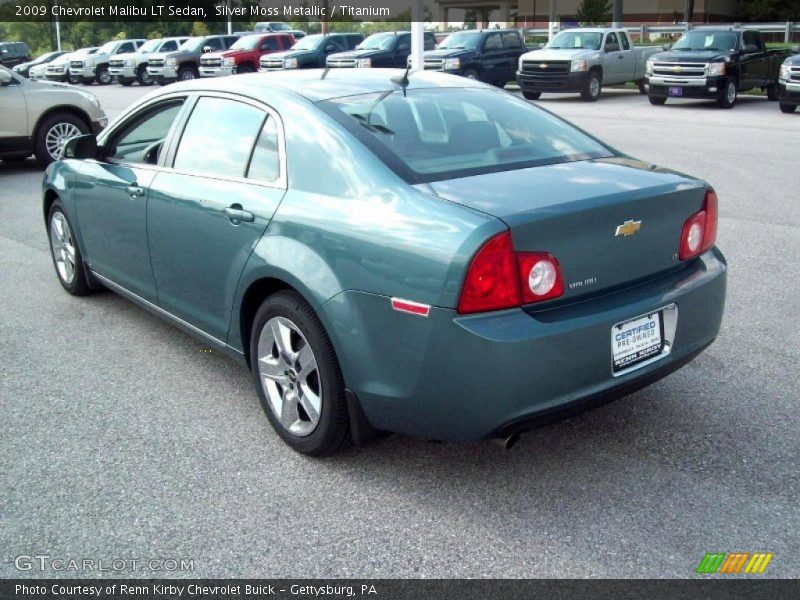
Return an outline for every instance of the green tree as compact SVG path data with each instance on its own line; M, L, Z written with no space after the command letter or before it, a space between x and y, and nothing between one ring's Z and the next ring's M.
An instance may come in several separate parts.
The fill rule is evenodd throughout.
M581 25L593 25L607 23L611 17L610 10L611 12L610 2L607 0L583 0L576 11L576 18Z

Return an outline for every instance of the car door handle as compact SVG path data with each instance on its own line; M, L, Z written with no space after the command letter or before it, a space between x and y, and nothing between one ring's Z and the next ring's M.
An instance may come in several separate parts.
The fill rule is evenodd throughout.
M237 204L224 208L223 213L233 222L254 222L254 214L251 212L243 210L241 205Z
M145 195L145 190L142 188L134 184L130 184L126 189L130 197L134 199L142 197Z

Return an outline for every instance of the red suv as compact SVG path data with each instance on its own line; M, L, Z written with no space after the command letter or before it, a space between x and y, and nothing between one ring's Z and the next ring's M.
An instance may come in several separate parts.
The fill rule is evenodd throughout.
M257 72L259 65L260 57L267 54L285 51L291 48L295 42L294 36L290 33L270 33L266 34L256 34L242 37L231 46L229 50L208 53L201 56L199 73L201 77L215 77L243 73Z

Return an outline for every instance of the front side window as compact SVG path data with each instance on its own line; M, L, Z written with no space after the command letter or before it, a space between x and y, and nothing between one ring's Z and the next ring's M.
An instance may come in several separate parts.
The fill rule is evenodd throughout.
M608 34L606 41L606 49L613 51L618 51L620 48L618 37L614 32Z
M499 33L495 33L489 35L486 39L484 47L485 50L497 50L502 49L502 41L501 37Z
M169 52L177 50L177 42L174 40L169 40L163 44L162 49L161 47L161 52Z
M411 183L429 182L484 173L613 156L611 150L553 115L509 94L487 89L433 89L407 90L406 95L398 91L347 97L321 102L319 106L344 126L399 175Z
M125 125L119 133L114 135L106 156L112 161L139 164L157 164L165 140L183 104L183 100L178 100L165 103L154 108L150 108L141 116L133 119L129 124Z
M260 133L265 117L264 112L252 106L232 100L210 97L204 97L199 99L192 112L184 131L175 157L174 168L178 170L197 172L204 175L230 177L244 177L245 173L256 138Z

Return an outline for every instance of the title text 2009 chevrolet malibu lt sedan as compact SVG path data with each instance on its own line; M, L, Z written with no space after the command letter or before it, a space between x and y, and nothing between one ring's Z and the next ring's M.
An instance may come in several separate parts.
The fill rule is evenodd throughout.
M67 144L67 158L48 169L44 186L44 212L58 278L66 290L78 296L105 285L233 355L250 368L266 414L281 437L298 451L319 456L383 430L454 442L512 436L535 423L593 405L647 385L690 361L716 338L723 312L726 276L725 259L716 247L717 197L705 182L628 158L535 105L491 86L448 75L375 70L311 71L247 75L234 80L190 82L148 95L98 137L83 136Z

